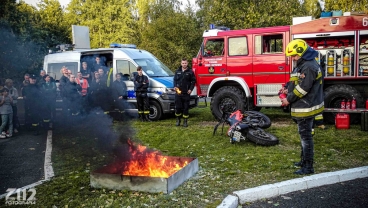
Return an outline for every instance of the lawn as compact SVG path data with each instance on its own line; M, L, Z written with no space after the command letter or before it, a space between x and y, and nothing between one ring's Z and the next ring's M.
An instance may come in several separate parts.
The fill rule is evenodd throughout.
M175 127L175 117L170 117L157 122L140 122L136 120L129 122L113 122L106 117L95 117L89 118L89 122L75 121L57 125L53 133L53 150L52 159L56 176L52 180L37 187L37 207L113 207L215 207L220 204L223 198L234 191L295 178L302 177L292 174L296 169L292 164L300 159L300 144L296 124L292 122L289 116L280 109L265 109L261 111L271 118L272 125L267 131L278 137L280 141L279 145L268 147L260 146L248 141L232 144L219 127L216 136L212 135L215 122L208 108L190 109L189 128ZM169 156L196 157L199 162L199 170L196 175L181 185L170 194L159 194L103 189L94 189L89 186L89 175L91 171L104 165L108 164L122 153L121 145L125 144L127 137L150 148L158 150ZM368 133L360 131L360 126L354 125L348 130L337 130L330 124L328 130L317 130L314 138L315 146L315 173L321 173L368 165L368 155L367 151Z

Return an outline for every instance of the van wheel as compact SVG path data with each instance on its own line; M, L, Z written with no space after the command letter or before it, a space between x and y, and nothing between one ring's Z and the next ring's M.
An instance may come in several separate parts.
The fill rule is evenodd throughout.
M212 97L211 102L210 108L213 115L219 121L222 117L223 112L233 112L238 109L242 111L243 112L246 108L246 101L244 93L239 89L233 86L224 86L216 91Z
M160 120L162 116L162 110L160 105L157 101L153 100L151 100L150 103L150 112L149 116L150 120L155 121Z
M346 85L343 84L339 85L335 85L328 87L325 91L324 103L326 108L340 108L342 99L348 100L349 99L351 101L353 97L356 99L356 107L359 108L363 108L364 104L364 102L363 98L359 92L353 87L349 85ZM326 112L322 115L324 115L324 120L328 123L332 124L336 121L335 120L336 113L328 112ZM358 114L352 113L354 114L350 114L350 123L358 123L360 120L360 114Z

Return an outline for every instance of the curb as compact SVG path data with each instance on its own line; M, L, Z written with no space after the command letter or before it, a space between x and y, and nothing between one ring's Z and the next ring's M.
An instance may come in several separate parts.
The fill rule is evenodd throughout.
M296 191L337 183L351 180L359 178L363 178L368 177L368 166L361 167L344 170L334 172L330 172L312 175L285 181L273 184L264 185L257 187L233 192L233 195L228 195L217 208L237 208L238 204L242 204L259 200L265 198L269 198Z

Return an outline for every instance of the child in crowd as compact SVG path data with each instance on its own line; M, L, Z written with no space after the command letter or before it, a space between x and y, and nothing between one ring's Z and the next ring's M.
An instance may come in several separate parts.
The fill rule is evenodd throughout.
M9 96L9 91L7 88L3 88L1 91L2 96L0 96L0 113L2 122L0 128L0 132L2 132L0 136L0 138L2 138L11 137L13 132L13 113L12 106L13 100L11 96ZM4 130L7 125L9 126L8 133L7 135Z

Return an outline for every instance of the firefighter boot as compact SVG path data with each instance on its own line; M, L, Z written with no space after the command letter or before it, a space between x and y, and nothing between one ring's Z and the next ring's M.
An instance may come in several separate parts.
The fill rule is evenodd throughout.
M181 122L181 119L178 115L176 121L176 126L180 126Z
M151 119L149 118L149 114L145 114L145 121L150 122L151 122Z
M183 128L184 127L188 127L187 121L189 120L186 118L184 118Z
M303 161L303 163L302 168L297 171L294 172L294 174L303 175L309 174L313 174L314 172L313 164L313 160L307 160Z
M294 166L301 167L302 167L304 159L303 158L303 149L301 152L301 157L300 155L301 159L299 162L295 162L294 164Z
M139 113L139 120L143 122L145 121L145 119L143 113Z

